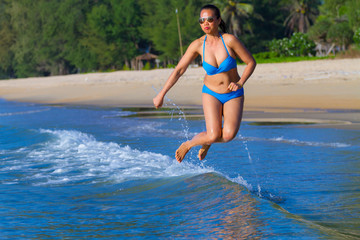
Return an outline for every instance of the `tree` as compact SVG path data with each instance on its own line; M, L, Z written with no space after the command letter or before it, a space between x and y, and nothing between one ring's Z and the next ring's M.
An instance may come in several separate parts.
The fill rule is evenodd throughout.
M309 30L308 35L309 33L309 38L317 42L323 43L327 42L327 34L332 24L331 20L328 18L324 17L322 18L318 18L316 22Z
M221 14L222 18L226 24L230 33L234 34L237 37L244 34L247 30L250 34L253 34L252 28L248 21L245 21L250 18L250 15L254 13L254 8L252 4L247 3L243 3L238 1L226 0L228 1L218 1L219 8L223 9Z
M11 16L11 22L14 32L16 36L16 40L11 49L14 53L14 69L17 77L22 77L37 76L38 74L36 68L37 65L35 59L34 54L39 48L39 43L41 40L41 36L40 29L41 23L40 18L38 14L37 8L37 4L30 0L15 0L17 1L12 1L9 7L9 13Z
M346 7L346 13L349 24L351 28L354 32L359 28L360 28L360 1L358 0L347 0L345 5Z
M268 44L272 39L277 38L276 39L284 37L285 28L283 24L284 20L286 19L287 13L283 7L281 0L253 0L252 3L254 7L253 14L250 15L246 22L251 25L252 30L253 34L243 34L240 38L251 52L256 53L266 51L268 48Z
M86 56L85 51L79 51L78 36L79 38L79 27L84 19L83 14L89 4L87 0L78 1L74 0L66 0L62 1L52 0L41 0L37 1L25 0L13 0L9 6L8 11L11 16L11 22L15 35L15 42L12 47L14 54L14 67L17 77L25 77L43 75L49 75L66 74L73 71L75 67L73 63L77 53Z
M289 37L293 32L297 32L306 33L315 20L318 14L318 10L317 8L320 3L319 1L303 0L292 0L287 4L286 9L290 12L289 16L285 20L284 25L286 25L286 32Z
M14 76L13 63L14 55L12 50L11 52L11 48L15 41L15 36L11 24L10 15L5 11L9 5L9 1L0 0L0 78L8 78Z
M326 42L338 45L344 51L353 40L353 36L355 31L360 25L360 5L359 1L349 0L326 0L320 8L320 14L315 23L310 30L310 36L311 38L320 42Z
M96 70L95 58L88 49L81 44L80 40L82 37L81 29L85 26L86 17L86 13L90 11L93 1L91 0L62 0L56 11L57 18L59 23L58 34L62 34L61 35L63 46L61 52L69 72L87 71Z
M176 15L175 10L178 9L178 11L183 47L186 48L195 39L203 34L198 22L199 11L204 2L193 0L187 0L183 1L177 0L141 0L140 5L143 13L142 22L140 29L143 38L149 40L149 44L153 50L157 52L163 60L172 63L178 60L180 56L178 33Z
M330 26L330 27L327 34L327 39L339 46L341 46L341 50L345 50L352 40L353 36L353 32L349 26L350 25L346 22L340 22Z
M140 16L139 7L136 1L128 0L119 1L111 0L106 0L93 6L91 10L87 15L87 20L82 29L83 36L81 40L81 45L88 49L93 57L97 67L102 70L110 69L122 69L125 62L129 66L129 60L136 55L138 46L137 45L140 40L140 35L137 28L140 24Z

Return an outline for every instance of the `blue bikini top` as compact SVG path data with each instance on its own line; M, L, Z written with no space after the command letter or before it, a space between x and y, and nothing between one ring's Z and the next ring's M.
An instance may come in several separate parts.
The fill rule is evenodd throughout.
M204 40L203 47L203 67L207 74L208 75L214 75L220 73L226 72L232 69L237 67L237 65L236 60L232 57L230 55L227 49L222 36L220 33L221 38L228 56L219 66L218 68L211 65L206 62L205 61L205 42L207 37L206 35Z

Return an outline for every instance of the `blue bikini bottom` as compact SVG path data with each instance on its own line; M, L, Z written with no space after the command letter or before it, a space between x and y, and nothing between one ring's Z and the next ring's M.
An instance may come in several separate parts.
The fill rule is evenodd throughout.
M228 101L232 99L240 97L244 95L244 90L243 88L236 90L238 91L234 91L227 93L222 93L224 94L217 93L211 90L205 85L203 85L202 92L210 95L214 97L219 100L222 104L224 104Z

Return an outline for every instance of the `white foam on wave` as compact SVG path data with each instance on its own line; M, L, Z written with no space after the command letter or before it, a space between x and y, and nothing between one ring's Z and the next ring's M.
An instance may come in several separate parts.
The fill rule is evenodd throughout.
M61 184L83 182L89 182L93 183L111 181L120 182L137 179L157 178L181 176L186 175L195 175L214 171L212 169L199 166L186 162L180 164L174 159L164 155L147 151L142 151L134 149L128 146L122 146L118 143L97 141L92 135L86 134L78 131L64 130L41 130L41 134L49 134L50 140L34 149L23 151L28 151L24 160L20 162L21 170L26 173L25 179L19 179L19 181L26 181L36 185Z
M333 143L329 142L330 143L322 142L303 141L295 139L286 139L283 137L275 137L277 138L272 138L268 140L272 141L286 143L292 144L295 145L307 146L324 147L341 148L350 147L351 145L343 143L339 143L337 142Z
M14 112L0 113L0 117L7 116L22 115L31 114L47 111L51 110L49 109L51 108L47 108L43 109L35 110L24 111L18 112Z
M239 184L245 187L250 191L253 191L253 187L252 184L248 183L242 176L238 175L238 176L234 178L226 177L229 181Z
M249 137L239 136L240 140L247 141L266 141L277 142L294 145L303 146L323 147L340 148L352 147L351 146L350 144L335 142L321 142L309 141L305 141L294 139L287 139L282 136L281 137L267 138Z

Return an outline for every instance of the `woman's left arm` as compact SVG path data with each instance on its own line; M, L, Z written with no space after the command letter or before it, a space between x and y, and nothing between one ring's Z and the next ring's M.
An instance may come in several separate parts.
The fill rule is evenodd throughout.
M228 45L235 53L246 65L246 66L242 74L240 80L236 83L238 84L242 87L248 79L252 74L256 66L256 62L252 55L251 54L246 48L240 40L234 36L230 34L227 34L227 43ZM234 89L230 89L233 90L234 92Z

